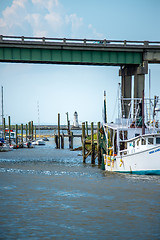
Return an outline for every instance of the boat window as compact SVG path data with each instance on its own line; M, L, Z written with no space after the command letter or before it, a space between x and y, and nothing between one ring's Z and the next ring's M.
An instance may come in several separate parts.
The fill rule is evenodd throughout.
M154 139L152 138L148 138L148 144L153 144Z
M141 145L146 145L146 139L141 139Z
M156 140L156 144L160 144L160 137L157 137Z
M140 140L137 140L137 146L139 146L139 144Z
M12 131L11 136L12 137L14 137L14 133Z
M141 134L137 134L136 132L135 137L136 137L140 135Z
M135 141L133 141L133 147L135 147Z

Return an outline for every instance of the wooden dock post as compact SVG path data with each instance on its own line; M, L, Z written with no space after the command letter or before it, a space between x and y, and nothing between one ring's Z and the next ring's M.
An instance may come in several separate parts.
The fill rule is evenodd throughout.
M29 135L29 140L31 136L31 122L28 122Z
M35 135L34 136L35 141L36 139L36 125L34 128Z
M60 113L58 113L58 149L60 149Z
M100 122L98 122L97 125L97 153L98 161L98 165L101 165L102 160L101 155L100 142Z
M67 117L67 123L68 129L67 127L68 135L70 135L70 123L69 119L68 112L66 113Z
M21 144L23 144L23 124L21 124Z
M88 137L88 122L86 120L86 137Z
M54 137L55 139L56 149L58 149L58 135L55 134Z
M4 141L6 139L5 128L6 128L5 123L5 118L3 118L3 127L4 137Z
M91 164L95 164L95 151L94 138L94 134L93 127L94 129L93 124L93 122L91 122L91 151L92 149L91 154Z
M27 143L28 131L28 125L26 123L26 130L25 128L26 132L26 141Z
M34 126L33 125L33 121L31 121L31 140L33 140L33 132Z
M64 133L62 133L61 138L61 148L64 149Z
M69 148L72 149L73 149L73 132L70 132L69 139Z
M18 125L16 123L16 148L18 145Z
M73 132L71 132L71 149L73 149Z
M8 123L9 135L9 145L11 142L11 137L10 133L11 129L10 116L8 116Z
M83 159L83 163L87 162L84 160L86 160L85 151L85 124L83 121L82 126L82 151Z
M70 120L68 120L68 134L69 136L71 131L70 130Z

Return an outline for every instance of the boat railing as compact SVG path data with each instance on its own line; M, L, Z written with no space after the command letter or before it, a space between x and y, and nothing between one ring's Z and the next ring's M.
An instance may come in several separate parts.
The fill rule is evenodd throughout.
M121 123L122 125L126 124L126 122L122 119L127 119L127 124L129 127L131 123L131 120L135 125L135 127L141 125L142 123L142 115L141 117L142 111L142 98L126 98L120 97L119 100L121 107L119 116L121 116ZM160 125L160 121L159 116L160 108L159 97L155 96L154 98L145 98L144 101L145 110L144 108L145 122L146 126L152 126L156 128L158 128ZM128 112L127 116L125 116L125 111L127 111Z

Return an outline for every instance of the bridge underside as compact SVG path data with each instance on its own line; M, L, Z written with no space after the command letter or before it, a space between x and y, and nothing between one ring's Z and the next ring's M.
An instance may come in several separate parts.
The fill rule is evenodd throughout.
M3 62L12 62L31 63L35 63L58 64L63 64L86 65L100 65L105 66L110 65L114 66L129 65L135 64L133 65L138 65L142 63L142 53L140 52L136 52L114 51L109 51L81 50L76 50L54 49L31 48L21 48L3 47L5 48L0 48L0 61Z
M129 98L131 98L132 92L132 76L134 76L134 97L141 98L144 87L145 74L148 73L148 63L160 63L160 42L147 42L135 41L137 42L123 40L125 41L102 40L104 41L97 40L75 39L30 38L26 37L20 37L4 36L0 35L0 62L25 63L52 64L87 65L112 66L120 66L121 86L121 96L125 99L126 97L126 106L124 106L124 115L127 119L129 112L128 106L130 103Z

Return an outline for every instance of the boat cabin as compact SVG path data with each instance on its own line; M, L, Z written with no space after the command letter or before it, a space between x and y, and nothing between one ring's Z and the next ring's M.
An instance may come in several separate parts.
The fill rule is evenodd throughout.
M144 151L148 149L154 147L152 146L160 145L160 134L150 134L146 135L138 136L136 137L125 141L125 145L126 147L125 149L120 151L120 155L132 154L137 152Z

